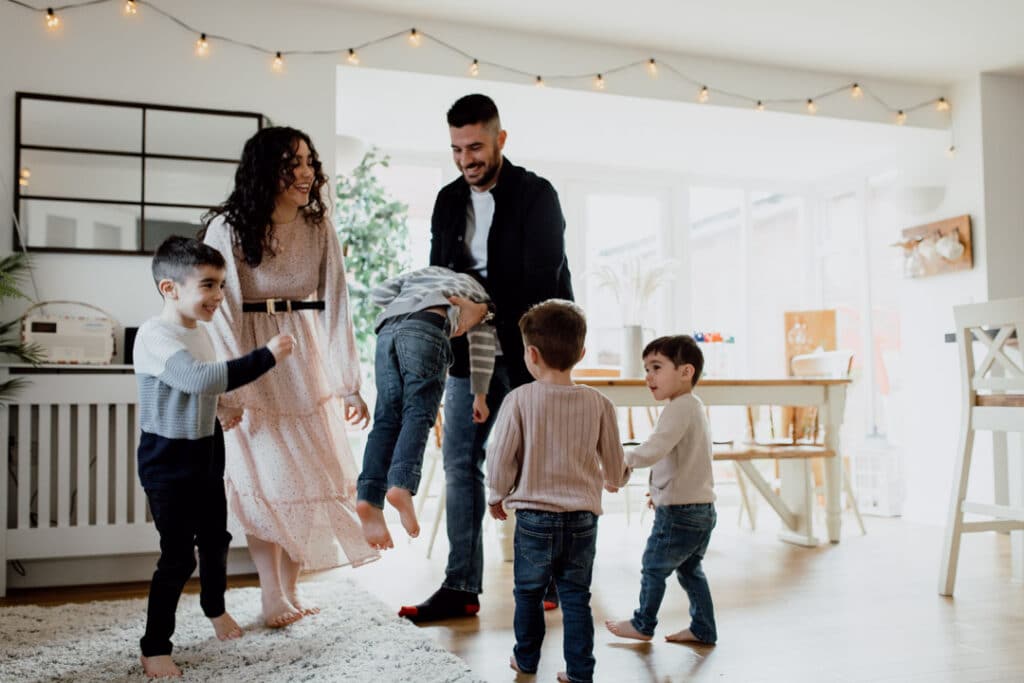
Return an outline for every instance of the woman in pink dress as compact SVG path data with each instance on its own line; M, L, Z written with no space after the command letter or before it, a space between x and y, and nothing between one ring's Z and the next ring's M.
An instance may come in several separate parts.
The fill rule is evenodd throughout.
M355 511L356 468L347 441L345 420L366 427L370 414L360 394L360 371L348 305L348 296L342 256L323 195L327 180L309 136L293 128L273 127L261 130L245 144L234 188L226 202L205 216L204 241L222 252L227 262L225 298L213 322L212 338L220 356L236 358L260 346L278 333L290 333L296 340L295 351L276 371L221 398L222 422L229 422L245 411L240 426L225 433L227 453L225 485L230 510L245 531L250 553L259 573L264 620L269 627L282 627L319 610L301 601L296 588L300 570L364 564L379 556L365 541Z

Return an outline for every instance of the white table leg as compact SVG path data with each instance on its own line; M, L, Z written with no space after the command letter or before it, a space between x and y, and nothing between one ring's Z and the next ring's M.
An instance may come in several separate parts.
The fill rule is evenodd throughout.
M827 535L830 542L835 543L840 541L841 529L842 453L840 439L840 430L845 407L846 385L834 385L826 388L826 403L822 408L826 446L835 453L834 457L824 459L826 518Z
M1009 458L1007 476L1004 480L1008 498L1007 503L1018 508L1024 507L1024 436L1020 433L1015 433L1010 435L1009 445L1017 457ZM1011 543L1011 575L1013 580L1024 583L1024 530L1010 531ZM1004 448L1006 444L1006 433L1001 433L1004 438Z
M794 524L791 529L784 529L779 532L779 539L786 542L808 547L818 546L818 540L813 534L813 520L814 488L811 476L810 460L806 458L780 460L781 491L780 496L788 509L792 511Z

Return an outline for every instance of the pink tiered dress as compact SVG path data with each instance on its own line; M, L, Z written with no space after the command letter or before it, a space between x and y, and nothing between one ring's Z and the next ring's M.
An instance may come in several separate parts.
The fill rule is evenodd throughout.
M233 248L231 230L221 216L210 224L204 241L219 250L227 260L225 298L212 323L211 336L220 357L233 359L265 344L275 335L288 332L296 339L294 353L256 381L222 396L221 404L245 409L242 425L225 433L226 449L225 485L229 508L247 534L279 545L305 569L322 569L349 564L356 566L378 559L378 553L365 542L355 509L357 472L346 434L342 399L360 390L360 368L348 309L349 301L339 241L329 225L309 225L301 215L294 223L274 227L274 253L266 254L257 268L250 268ZM326 309L276 313L242 312L242 302L263 302L267 299L323 300Z

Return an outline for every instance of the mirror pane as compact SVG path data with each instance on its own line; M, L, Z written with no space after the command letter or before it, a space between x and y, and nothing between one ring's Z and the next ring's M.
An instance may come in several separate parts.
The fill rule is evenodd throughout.
M140 211L139 206L44 200L22 199L20 203L20 221L22 237L29 247L42 247L64 249L88 249L137 251L139 247L139 225Z
M148 110L146 121L146 153L239 160L245 141L258 130L258 120L254 117L232 116L156 110Z
M20 174L24 180L20 185L20 195L83 198L102 200L141 201L141 159L132 157L69 153L38 150L22 150Z
M165 239L172 235L178 235L194 237L201 228L200 219L205 210L201 209L196 209L147 206L146 211L144 238L144 251L151 252Z
M158 159L149 158L146 162L146 183L145 198L147 203L152 202L186 204L199 204L213 206L223 202L233 187L236 164Z
M22 99L21 124L21 144L118 151L141 152L142 126L142 111L137 108L32 99L27 97Z

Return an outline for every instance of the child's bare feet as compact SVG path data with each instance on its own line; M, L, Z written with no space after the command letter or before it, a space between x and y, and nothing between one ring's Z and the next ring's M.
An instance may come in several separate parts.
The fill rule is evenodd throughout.
M182 672L173 661L170 655L162 655L150 657L140 656L141 663L147 677L152 678L175 677L182 677Z
M677 632L666 636L664 640L668 642L685 643L695 643L707 645L693 634L689 628Z
M618 621L606 620L605 623L607 629L613 634L620 637L629 638L644 641L650 641L653 637L641 633L635 629L629 620Z
M510 668L520 674L524 673L520 668L513 655L509 660Z
M304 616L314 615L320 613L320 608L308 603L300 597L296 584L286 590L288 601Z
M229 613L225 611L222 615L210 619L215 631L217 638L222 641L225 640L236 639L242 637L243 633L241 628Z
M265 625L270 628L281 628L289 625L301 619L303 615L302 612L297 610L283 595L271 596L264 591L262 598L262 611Z
M397 486L392 486L387 492L386 497L389 503L398 510L400 517L400 521L410 537L414 538L419 535L420 529L415 512L415 508L411 491Z
M557 680L562 683L570 683L570 680L566 672L560 671L557 675Z
M364 536L368 544L375 549L381 550L395 547L384 519L383 510L374 506L366 501L360 500L357 504L357 511L362 525Z

